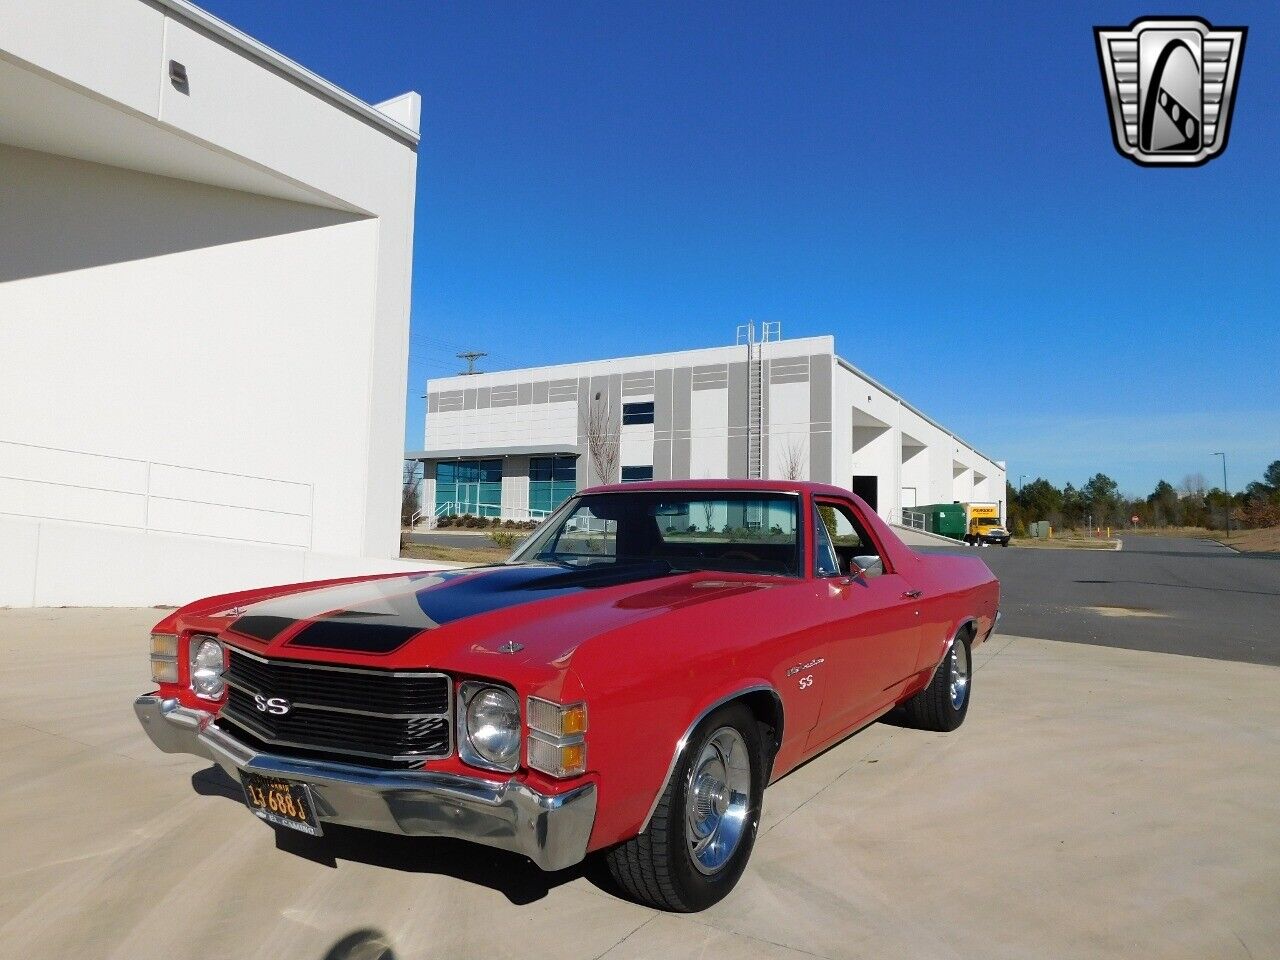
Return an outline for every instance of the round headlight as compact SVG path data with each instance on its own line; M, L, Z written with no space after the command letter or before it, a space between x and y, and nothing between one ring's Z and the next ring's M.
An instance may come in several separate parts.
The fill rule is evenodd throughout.
M224 654L222 645L215 639L209 638L195 640L190 660L191 666L191 688L198 696L208 699L217 699L222 696L225 686L222 676L224 665Z
M501 767L514 766L519 751L521 738L520 716L517 702L510 693L496 687L486 687L473 695L468 702L466 713L466 730L471 746L484 760Z

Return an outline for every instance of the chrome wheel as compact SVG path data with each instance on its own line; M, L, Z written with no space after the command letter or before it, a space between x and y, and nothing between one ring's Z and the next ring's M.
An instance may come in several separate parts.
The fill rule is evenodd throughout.
M721 727L710 736L693 766L688 780L686 806L686 838L694 865L703 874L715 874L729 862L746 832L751 792L751 763L743 736L734 727Z
M952 644L948 658L950 674L950 698L952 707L958 710L963 706L967 697L970 679L970 661L968 648L963 639L957 638Z

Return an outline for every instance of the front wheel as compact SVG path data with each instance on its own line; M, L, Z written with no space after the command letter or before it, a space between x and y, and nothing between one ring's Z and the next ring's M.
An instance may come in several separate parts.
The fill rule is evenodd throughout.
M665 788L646 831L607 852L607 863L613 879L630 898L658 909L683 912L700 911L719 901L733 889L744 870L756 837L763 793L765 765L760 727L747 707L736 703L717 710L699 724Z
M943 732L953 731L962 724L967 714L971 691L972 671L970 642L967 632L957 637L948 648L929 685L906 702L904 706L909 722L917 728Z

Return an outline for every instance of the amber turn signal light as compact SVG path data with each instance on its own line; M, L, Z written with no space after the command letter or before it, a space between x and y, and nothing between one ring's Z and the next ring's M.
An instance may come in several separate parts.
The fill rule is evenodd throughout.
M528 697L526 715L530 733L527 748L528 767L558 778L577 776L586 771L586 756L585 733L587 729L587 705L581 701L564 705L536 697Z
M582 701L564 705L537 697L529 697L527 705L527 722L531 730L556 738L561 738L584 734L587 728L587 705Z
M157 683L178 683L177 651L178 641L177 635L152 633L150 637L150 656L152 680Z
M580 775L586 771L586 747L580 736L570 742L556 743L534 733L528 740L528 765L532 768L557 778L564 778Z

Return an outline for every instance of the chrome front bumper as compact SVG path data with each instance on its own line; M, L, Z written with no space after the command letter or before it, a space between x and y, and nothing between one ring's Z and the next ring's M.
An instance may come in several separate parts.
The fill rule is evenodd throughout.
M336 763L296 759L255 751L212 723L213 714L181 706L177 701L150 695L137 698L134 711L154 744L164 752L192 754L212 760L237 779L240 770L309 784L320 821L404 835L459 838L525 855L547 872L570 867L584 859L596 811L596 788L590 783L556 796L538 793L517 780L493 781L437 772L385 770Z

